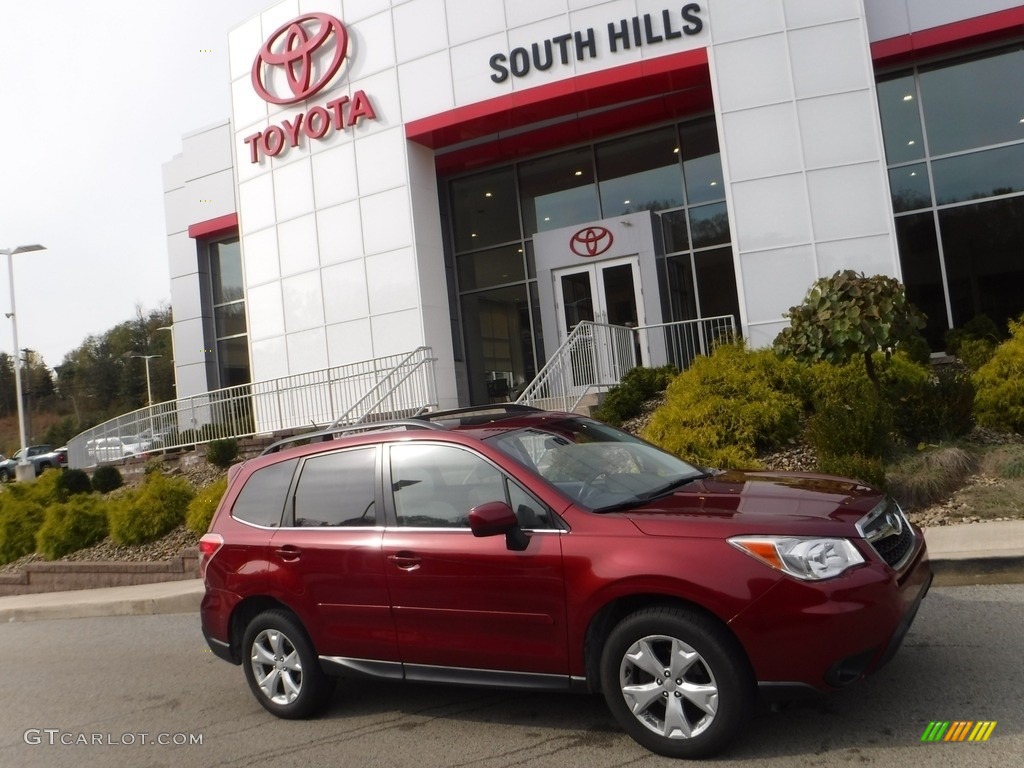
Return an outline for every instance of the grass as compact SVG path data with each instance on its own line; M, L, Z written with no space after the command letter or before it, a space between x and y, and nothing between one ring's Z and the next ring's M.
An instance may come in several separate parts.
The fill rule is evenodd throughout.
M1016 479L992 484L969 485L959 492L958 497L971 511L972 515L982 519L1024 517L1024 480Z
M978 469L979 464L974 452L958 446L943 446L930 451L914 454L900 461L890 468L887 477L890 493L907 509L919 509L946 500L966 483L967 479Z

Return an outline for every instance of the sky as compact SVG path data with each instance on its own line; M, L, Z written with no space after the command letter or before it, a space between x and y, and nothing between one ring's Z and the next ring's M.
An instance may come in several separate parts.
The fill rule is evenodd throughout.
M0 0L0 218L0 250L39 243L48 250L13 256L19 347L37 350L51 369L85 340L135 316L137 307L146 313L170 302L161 166L181 151L181 137L230 117L227 32L275 2L269 0ZM11 311L6 258L0 265L0 309ZM11 354L14 346L10 320L0 319L0 350Z

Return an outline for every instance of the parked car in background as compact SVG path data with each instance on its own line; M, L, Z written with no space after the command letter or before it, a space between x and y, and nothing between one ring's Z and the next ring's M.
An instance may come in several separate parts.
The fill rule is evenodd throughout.
M61 468L67 463L65 450L63 466L59 458L50 445L27 446L27 461L33 466L36 477L47 469ZM20 448L13 456L0 462L0 481L5 482L15 479L16 473L15 468L21 459L22 452Z
M695 467L642 440L590 418L510 405L429 414L404 421L299 435L262 455L234 467L225 493L198 548L205 591L200 613L204 636L215 655L242 666L251 692L265 709L281 718L307 717L328 704L337 678L352 677L602 693L622 728L640 744L661 755L689 758L712 756L742 735L759 690L783 696L842 688L881 668L898 649L932 580L924 539L886 494L854 480L815 474L724 471Z

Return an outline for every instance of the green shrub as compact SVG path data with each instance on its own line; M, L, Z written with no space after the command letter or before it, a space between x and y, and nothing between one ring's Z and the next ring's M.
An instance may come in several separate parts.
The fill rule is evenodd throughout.
M667 365L656 368L637 367L628 372L619 384L611 388L605 397L601 405L594 413L594 417L617 426L632 418L640 415L644 403L663 392L671 381L680 372L673 366Z
M975 404L975 415L980 425L999 430L1012 430L1019 433L1024 432L1024 315L1018 320L1009 322L1011 337L997 347L991 359L974 374L973 381L976 389Z
M227 478L225 477L200 490L189 504L186 516L186 527L198 536L202 536L208 529L214 513L227 488Z
M982 314L976 316L959 328L949 330L945 335L945 351L949 354L962 358L963 346L965 342L981 342L993 349L1001 341L1007 336L989 316Z
M61 497L65 499L73 495L90 493L93 489L89 476L85 471L78 469L68 469L58 474L57 486L60 493Z
M941 441L953 439L969 432L973 425L974 389L969 371L963 365L921 366L898 353L889 361L881 365L880 379L883 396L892 409L893 425L897 432L912 445L924 441Z
M818 459L818 470L823 473L853 479L865 484L882 489L887 487L885 466L880 459L855 454L851 455L823 456Z
M148 475L142 485L110 503L108 514L110 534L115 543L122 545L139 544L158 539L184 522L187 508L195 493L190 484L184 478L170 478L161 474Z
M907 509L921 508L943 501L963 485L966 480L977 468L977 462L974 456L958 447L944 447L934 450L912 455L895 465L889 475L889 489L893 496Z
M35 536L43 521L45 506L26 494L8 492L0 494L0 564L8 563L35 551Z
M690 461L707 466L757 466L756 454L792 440L798 435L803 407L799 393L804 387L804 369L793 360L779 358L769 350L750 351L741 344L725 344L716 348L711 356L697 358L689 369L676 377L666 389L666 403L654 412L642 434L645 438Z
M49 560L54 560L72 552L88 547L104 538L108 531L108 521L101 501L95 496L80 494L71 497L68 501L52 505L46 509L42 524L35 535L35 549Z
M92 478L92 486L95 491L105 494L118 488L124 484L122 475L119 470L114 466L99 466L94 472Z
M921 365L926 365L930 364L931 356L931 350L927 341L921 333L915 329L909 332L906 338L899 342L896 346L897 351L902 353L910 360Z
M964 339L960 344L957 356L967 368L973 371L977 371L991 360L997 347L996 343L986 339Z
M892 412L883 395L870 381L863 366L854 361L843 365L819 363L810 369L814 383L812 399L813 412L808 421L805 435L821 460L829 460L834 457L851 456L880 459L892 449Z
M231 465L236 459L238 455L238 444L236 439L232 438L211 441L206 447L206 457L209 462L215 466L224 469Z

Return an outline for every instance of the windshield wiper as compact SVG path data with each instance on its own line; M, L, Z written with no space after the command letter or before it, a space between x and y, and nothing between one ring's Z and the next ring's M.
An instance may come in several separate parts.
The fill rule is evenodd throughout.
M674 480L654 490L639 495L629 500L594 509L594 513L600 513L624 510L665 496L681 487L697 480L711 477L714 473L705 471Z

